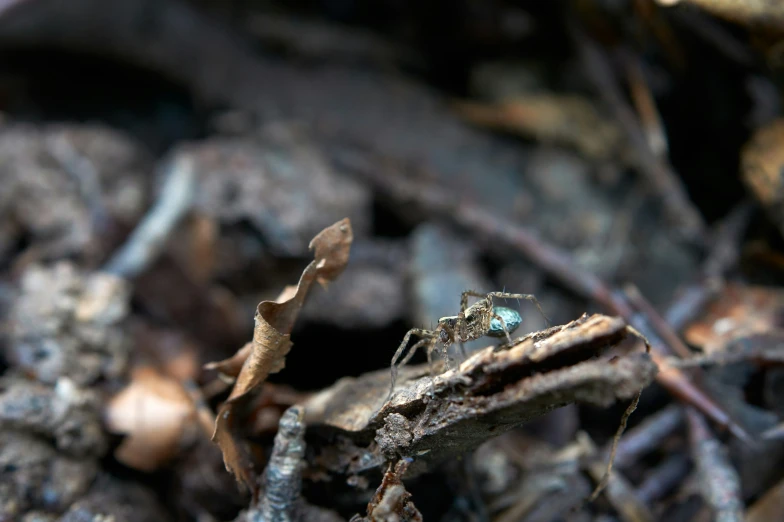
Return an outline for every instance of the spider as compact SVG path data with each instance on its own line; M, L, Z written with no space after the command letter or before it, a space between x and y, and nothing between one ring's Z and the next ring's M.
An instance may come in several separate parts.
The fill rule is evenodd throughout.
M387 400L391 397L394 390L398 368L396 364L409 342L412 335L420 336L420 340L415 343L400 363L400 367L406 364L413 356L418 348L426 346L428 362L432 370L432 354L440 341L445 356L447 348L455 342L462 343L478 339L485 336L498 337L506 337L508 344L513 343L510 334L516 330L523 321L518 311L509 308L493 306L493 298L512 299L524 299L532 301L549 324L541 306L534 295L499 292L484 294L469 290L461 293L461 310L458 315L439 318L437 327L433 330L415 328L406 333L391 362L391 386ZM468 297L477 297L481 299L469 307Z

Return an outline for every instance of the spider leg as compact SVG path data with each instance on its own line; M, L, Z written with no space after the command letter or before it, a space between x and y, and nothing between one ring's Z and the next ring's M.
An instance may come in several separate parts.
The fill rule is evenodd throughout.
M400 363L399 367L405 366L415 354L419 348L435 341L435 338L425 338L420 340L412 346L409 350L407 354Z
M550 322L548 318L544 312L540 304L534 295L530 294L514 294L502 292L492 292L487 294L487 298L491 300L491 304L493 298L496 297L504 299L509 299L513 298L518 299L525 299L533 302L544 319L548 328L550 326Z
M397 376L398 368L396 364L398 360L403 353L412 335L417 335L423 338L413 346L411 351L406 357L401 365L409 361L415 349L423 345L422 340L430 341L435 338L435 334L433 331L415 328L407 332L392 359L391 364L391 376L390 391L387 400L391 397L394 390Z
M512 344L512 340L509 332L507 328L506 324L504 320L500 315L494 314L493 313L493 318L494 318L500 322L506 336L507 340L510 346Z
M486 294L479 293L473 290L467 290L462 292L461 297L461 312L465 312L468 307L468 297L472 297L485 298Z
M459 347L462 358L462 362L464 362L468 357L465 347L463 342L459 342Z
M438 350L438 340L434 337L429 345L428 345L426 350L430 376L430 395L432 399L435 395L434 374L433 360L432 355L434 351ZM448 353L448 347L444 345L441 352L448 369L449 364Z
M436 343L431 343L428 347L426 351L430 378L430 395L433 399L435 395L434 376L434 371L432 357L432 353L435 349Z

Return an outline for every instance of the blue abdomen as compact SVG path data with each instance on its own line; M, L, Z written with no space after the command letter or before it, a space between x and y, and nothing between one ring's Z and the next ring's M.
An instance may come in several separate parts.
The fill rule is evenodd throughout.
M510 334L514 332L519 327L522 322L521 314L515 310L508 308L507 307L494 307L494 312L504 320L507 329ZM494 337L506 337L500 321L496 318L492 318L490 325L490 329L487 334L488 335Z

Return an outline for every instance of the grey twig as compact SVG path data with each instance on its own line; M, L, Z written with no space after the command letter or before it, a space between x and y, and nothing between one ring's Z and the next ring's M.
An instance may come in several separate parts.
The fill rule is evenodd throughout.
M663 315L666 321L674 331L678 331L691 321L695 319L705 306L718 292L722 287L722 282L726 273L736 265L740 254L739 247L753 213L753 206L748 200L741 203L722 219L712 232L711 236L711 247L701 270L700 280L686 287L681 294L667 309Z
M306 445L304 441L305 427L303 420L304 412L302 408L297 406L292 406L284 413L279 422L279 429L274 441L273 451L263 476L264 495L260 505L261 520L268 522L290 522L297 519L297 511L300 499L302 479L301 474Z
M743 504L741 500L740 481L737 473L730 462L721 443L713 436L701 414L689 407L686 412L694 461L698 472L703 496L706 502L715 512L717 522L741 522L743 518Z
M663 498L678 486L688 474L691 469L691 464L688 458L682 454L677 454L665 460L652 471L639 486L636 493L637 498L646 505L650 505L655 502Z
M167 239L179 221L190 208L195 190L195 174L192 158L181 154L168 166L164 183L157 201L133 232L126 242L105 265L104 271L129 279L141 274L157 257L163 248Z
M683 421L683 414L680 405L671 405L650 416L633 429L628 431L619 444L615 459L616 466L622 469L630 466L636 462L644 455L660 447L663 441L679 428ZM605 453L609 454L609 447Z

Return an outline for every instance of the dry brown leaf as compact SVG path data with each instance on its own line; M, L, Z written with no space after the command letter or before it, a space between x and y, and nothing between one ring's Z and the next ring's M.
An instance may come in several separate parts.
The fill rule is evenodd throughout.
M237 377L240 373L253 348L253 342L248 342L232 356L221 361L209 363L205 365L205 369L212 370L217 370L223 377L233 379Z
M199 360L199 347L195 341L181 331L176 329L154 327L142 321L136 321L132 323L135 342L133 354L134 358L134 365L140 365L144 362L159 369L164 374L180 382L197 379L201 371L201 366Z
M110 400L106 410L106 420L109 431L127 435L123 442L114 452L117 460L132 468L144 471L153 471L175 456L189 425L194 425L197 420L196 409L186 390L175 380L160 373L154 368L147 366L139 366L132 371L130 384Z
M720 297L710 305L706 312L686 329L685 337L688 342L701 348L708 354L724 350L730 341L752 335L769 333L781 327L780 319L784 314L784 293L768 287L758 287L735 284L729 284L725 288Z
M765 0L656 0L662 6L673 6L681 3L695 5L716 16L732 21L752 26L758 26L776 28L780 29L784 28L784 6L781 2Z
M784 480L781 480L767 491L764 495L750 506L746 513L746 522L764 522L774 520L784 520Z
M244 360L229 398L221 407L218 413L213 439L221 448L227 469L232 472L240 483L255 491L257 487L253 475L253 461L242 437L243 420L248 416L248 407L256 396L259 387L270 374L282 370L285 364L285 357L292 345L290 334L310 288L315 280L324 287L340 275L347 265L353 236L350 220L346 218L321 231L310 243L309 248L315 251L314 260L305 268L294 293L287 287L277 301L263 301L257 307L253 340L232 358L208 366L230 375L235 371L240 360Z
M744 146L741 152L741 172L744 181L778 227L780 231L784 231L784 178L781 174L784 163L784 119L778 119L755 131L751 138Z
M474 124L514 132L541 140L558 142L573 146L588 157L603 160L610 159L622 152L622 134L614 122L600 114L588 100L575 96L540 94L515 96L515 98L493 104L486 104L463 102L456 104L457 113Z

